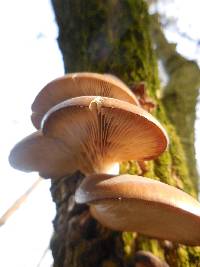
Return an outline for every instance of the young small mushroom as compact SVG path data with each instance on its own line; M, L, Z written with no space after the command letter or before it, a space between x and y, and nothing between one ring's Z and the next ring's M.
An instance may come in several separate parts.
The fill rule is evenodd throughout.
M15 146L10 155L10 163L16 168L28 171L39 171L43 177L53 177L58 178L65 172L78 170L85 174L102 173L110 173L114 166L122 161L131 160L147 160L156 158L165 150L168 144L168 140L166 132L155 118L138 106L119 100L105 97L85 96L81 96L63 102L54 107L47 112L43 121L40 140L42 144L42 150L36 141L35 135L31 135L28 139L28 141L24 140ZM46 139L51 141L56 148L55 154L52 147ZM37 157L42 158L41 162L36 161ZM51 164L50 169L46 168L47 164ZM24 162L26 155L29 160ZM61 171L55 170L61 166ZM52 163L55 156L55 164ZM60 160L60 165L57 161Z
M136 105L140 105L136 97L132 91L120 80L114 76L106 74L102 74L92 73L82 72L84 73L74 73L68 74L51 82L44 87L37 96L34 101L32 105L32 109L33 113L31 118L34 125L38 130L40 127L41 121L44 115L49 109L63 101L72 98L80 96L105 96L118 99L123 100Z
M165 239L188 245L200 245L200 203L196 200L186 193L176 188L158 181L140 176L126 175L117 176L96 174L85 178L75 193L75 202L83 204L89 204L91 213L101 224L111 229L121 231L135 231L154 238Z

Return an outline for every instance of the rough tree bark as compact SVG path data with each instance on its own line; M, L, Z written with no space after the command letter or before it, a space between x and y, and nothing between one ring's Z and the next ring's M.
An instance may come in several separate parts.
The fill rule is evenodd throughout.
M168 119L159 94L160 88L157 69L157 65L150 39L149 28L150 21L145 2L141 0L103 0L99 1L89 0L52 0L59 29L58 43L62 52L66 72L90 71L104 73L111 73L116 75L129 85L142 81L146 83L149 97L157 104L153 113L167 129L170 139L169 149L155 161L148 162L145 176L154 178L178 187L195 196L196 192L188 173L188 167L184 150L174 127ZM200 247L187 247L169 242L152 239L133 233L126 233L114 232L104 228L88 215L87 207L74 204L74 191L84 176L77 172L71 176L52 182L51 193L57 209L57 214L53 223L55 232L51 242L51 247L54 259L54 267L122 267L135 266L134 259L135 252L139 250L151 251L155 255L164 260L171 266L197 266L200 261ZM121 165L121 173L127 172L132 174L141 172L136 162L128 162Z

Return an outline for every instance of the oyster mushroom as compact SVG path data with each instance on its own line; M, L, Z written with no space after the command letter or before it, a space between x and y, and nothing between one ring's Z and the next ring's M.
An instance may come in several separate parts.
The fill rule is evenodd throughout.
M77 203L85 204L89 204L91 213L101 224L111 229L121 231L135 231L154 238L165 239L188 245L200 245L200 203L196 200L186 193L176 188L161 182L151 179L139 176L127 175L114 176L105 174L103 175L99 174L90 176L83 180L80 186L75 193L75 199Z
M151 115L139 107L126 102L111 98L90 96L82 96L65 101L50 109L43 120L41 134L40 138L35 134L17 144L11 152L10 157L10 164L16 168L28 171L38 171L42 177L58 178L75 170L79 170L85 174L100 173L110 173L114 166L120 162L128 160L147 160L156 158L166 149L168 142L167 134L157 120ZM51 165L49 169L47 167L49 163ZM55 163L52 162L55 156ZM40 142L36 142L39 138ZM27 157L28 161L24 161ZM36 159L40 157L39 161Z
M74 73L68 74L51 82L44 87L36 97L32 105L32 109L33 113L31 118L34 125L38 130L40 127L41 121L45 113L52 107L59 103L68 99L80 96L104 96L118 99L123 100L136 105L140 105L136 97L132 91L120 80L114 76L106 74L102 74L92 73L82 72L84 73Z
M70 155L70 151L67 151L67 149L59 139L53 138L44 137L42 131L38 131L21 140L18 144L14 145L16 146L12 149L9 159L10 164L15 168L25 172L39 171L40 177L52 177L50 178L62 177L68 173L72 173L76 168L75 163Z

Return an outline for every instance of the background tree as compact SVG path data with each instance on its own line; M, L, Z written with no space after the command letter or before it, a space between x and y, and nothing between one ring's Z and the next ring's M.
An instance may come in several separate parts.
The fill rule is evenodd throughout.
M169 77L169 80L162 93L163 94L162 101L165 107L168 116L176 128L176 130L180 137L182 143L186 152L186 158L190 176L190 177L197 188L198 174L196 166L197 165L195 156L194 137L194 130L196 107L200 84L200 71L196 61L188 60L176 52L176 45L168 43L161 29L159 22L159 16L155 15L152 19L151 30L153 35L153 39L156 44L156 52L158 57L163 63L165 70Z
M148 163L144 175L165 182L182 189L195 196L196 189L189 175L189 165L186 159L187 150L182 144L174 126L169 120L167 115L170 111L171 105L166 110L160 97L160 85L158 77L157 63L152 46L150 34L150 19L145 2L140 0L104 0L100 1L86 0L52 0L59 29L58 41L63 57L66 72L72 72L89 71L114 74L130 85L144 81L147 89L147 94L156 105L153 113L167 129L170 139L169 150L156 160ZM54 223L54 235L51 241L51 247L54 259L54 267L98 267L117 267L134 266L134 255L139 250L151 251L155 255L164 260L171 266L197 266L200 261L200 247L195 248L174 244L170 242L151 239L135 233L126 233L114 232L103 227L93 219L87 216L87 207L83 205L75 205L74 200L74 191L84 176L78 172L59 181L52 181L51 193L56 206L57 213ZM133 174L142 172L135 161L122 164L121 173L127 172Z

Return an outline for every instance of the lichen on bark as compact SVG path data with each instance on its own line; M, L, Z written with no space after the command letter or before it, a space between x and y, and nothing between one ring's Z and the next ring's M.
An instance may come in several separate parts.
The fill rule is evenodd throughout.
M153 114L158 118L167 130L170 138L170 144L168 150L156 160L147 163L147 170L144 175L176 186L195 196L196 192L193 184L190 180L186 158L186 153L174 126L168 118L162 99L158 99L160 87L158 76L157 64L153 49L149 30L150 22L146 2L139 0L104 0L100 1L86 0L52 0L59 29L58 43L62 52L66 72L72 72L89 71L114 74L130 85L134 82L146 81L147 87L147 92L156 104ZM53 224L55 232L51 242L51 246L54 258L54 267L79 267L92 266L111 267L132 266L135 252L142 249L150 251L159 257L166 260L170 266L191 266L200 262L200 256L199 247L192 248L153 239L134 233L126 233L114 232L104 228L88 216L87 207L76 205L73 199L74 192L83 177L79 173L70 177L66 177L58 181L52 181L52 197L56 204L57 214ZM131 162L121 164L121 173L127 172L132 174L141 172L136 162Z

